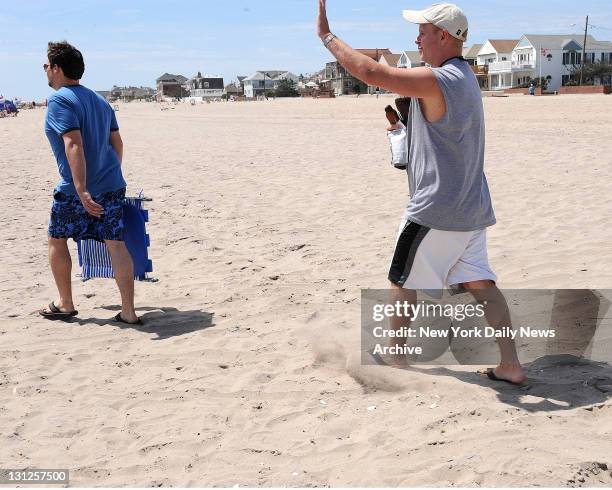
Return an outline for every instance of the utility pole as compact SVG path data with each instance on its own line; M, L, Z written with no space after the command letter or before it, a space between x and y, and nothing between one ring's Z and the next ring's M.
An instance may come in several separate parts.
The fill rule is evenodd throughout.
M584 84L583 83L584 66L586 59L586 51L587 35L589 23L589 18L587 14L586 20L584 37L583 46L582 58L581 62L580 81L580 85Z

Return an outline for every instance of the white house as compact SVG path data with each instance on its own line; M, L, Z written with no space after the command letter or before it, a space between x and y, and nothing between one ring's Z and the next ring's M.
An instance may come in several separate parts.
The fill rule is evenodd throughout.
M581 64L584 36L576 34L558 35L533 35L529 34L523 36L516 44L509 59L503 60L497 60L489 64L488 72L495 85L490 85L492 89L499 89L510 88L527 82L532 79L543 77L548 80L548 91L555 91L570 80L572 68ZM586 62L612 62L612 42L604 41L598 41L589 34L586 45Z
M399 68L412 68L416 67L425 66L425 63L421 59L420 55L418 51L403 51L401 54L396 66Z
M269 91L272 91L277 89L281 80L285 79L298 83L299 77L292 73L287 71L269 70L264 71L258 71L243 80L244 89L244 93L247 98L255 98Z
M196 99L210 99L221 98L224 93L224 81L222 77L218 76L202 76L201 72L198 72L193 78L189 80L190 93L190 97Z
M488 85L489 89L494 90L505 88L511 85L510 75L504 72L497 72L491 73L491 66L494 64L507 62L511 60L513 50L519 40L497 39L490 39L481 47L476 56L478 66L485 66L488 70Z

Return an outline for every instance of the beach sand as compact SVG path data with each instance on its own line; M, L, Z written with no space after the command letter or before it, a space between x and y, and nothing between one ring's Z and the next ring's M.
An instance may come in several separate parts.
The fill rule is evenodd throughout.
M108 320L118 311L118 294L112 280L79 281L74 265L74 295L80 314L71 324L46 321L35 313L57 296L47 263L46 228L57 169L43 131L43 109L22 112L18 118L0 120L3 168L0 255L3 271L0 287L0 467L69 468L72 486L597 486L612 486L612 406L609 393L593 387L593 378L612 378L611 366L530 366L528 374L538 382L528 391L488 381L469 366L427 369L422 373L359 364L360 289L384 287L396 232L408 196L406 174L391 168L383 108L393 99L358 98L286 100L245 103L182 104L163 112L156 104L120 104L117 115L125 145L124 171L131 195L142 188L150 198L150 254L158 283L137 283L136 305L146 325L124 329ZM489 258L503 288L612 288L612 156L612 96L575 96L484 98L487 123L486 169L498 222L489 232Z

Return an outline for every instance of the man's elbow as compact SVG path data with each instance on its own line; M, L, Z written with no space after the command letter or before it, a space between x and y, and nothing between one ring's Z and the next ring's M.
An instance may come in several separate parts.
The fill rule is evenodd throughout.
M111 135L110 142L113 147L118 148L123 148L123 142L121 136L118 132L116 132Z
M385 84L385 76L383 71L380 66L375 66L368 64L364 71L362 81L369 85L376 86L381 86Z
M81 149L81 146L79 142L72 140L70 140L65 142L65 150L67 154L74 154L78 153Z

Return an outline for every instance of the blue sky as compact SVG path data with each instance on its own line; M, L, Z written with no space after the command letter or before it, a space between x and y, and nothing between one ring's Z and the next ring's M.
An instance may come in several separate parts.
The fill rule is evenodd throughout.
M222 75L227 83L239 75L248 75L258 69L286 69L297 74L318 71L330 57L321 45L314 32L317 0L243 0L219 1L206 0L150 1L83 0L78 1L4 0L0 10L0 93L10 97L43 99L49 92L42 68L46 55L46 43L50 40L66 39L83 51L87 68L82 83L96 90L109 89L113 84L154 86L154 79L165 72L178 73L189 77L198 72ZM589 14L595 27L591 32L597 39L612 40L612 7L609 0L558 0L554 1L456 0L470 18L470 44L492 38L517 38L525 33L558 34L580 32L584 29L584 17ZM352 46L362 48L389 48L395 52L413 49L417 28L403 21L400 14L404 8L421 8L429 4L428 0L328 0L328 11L332 30Z

